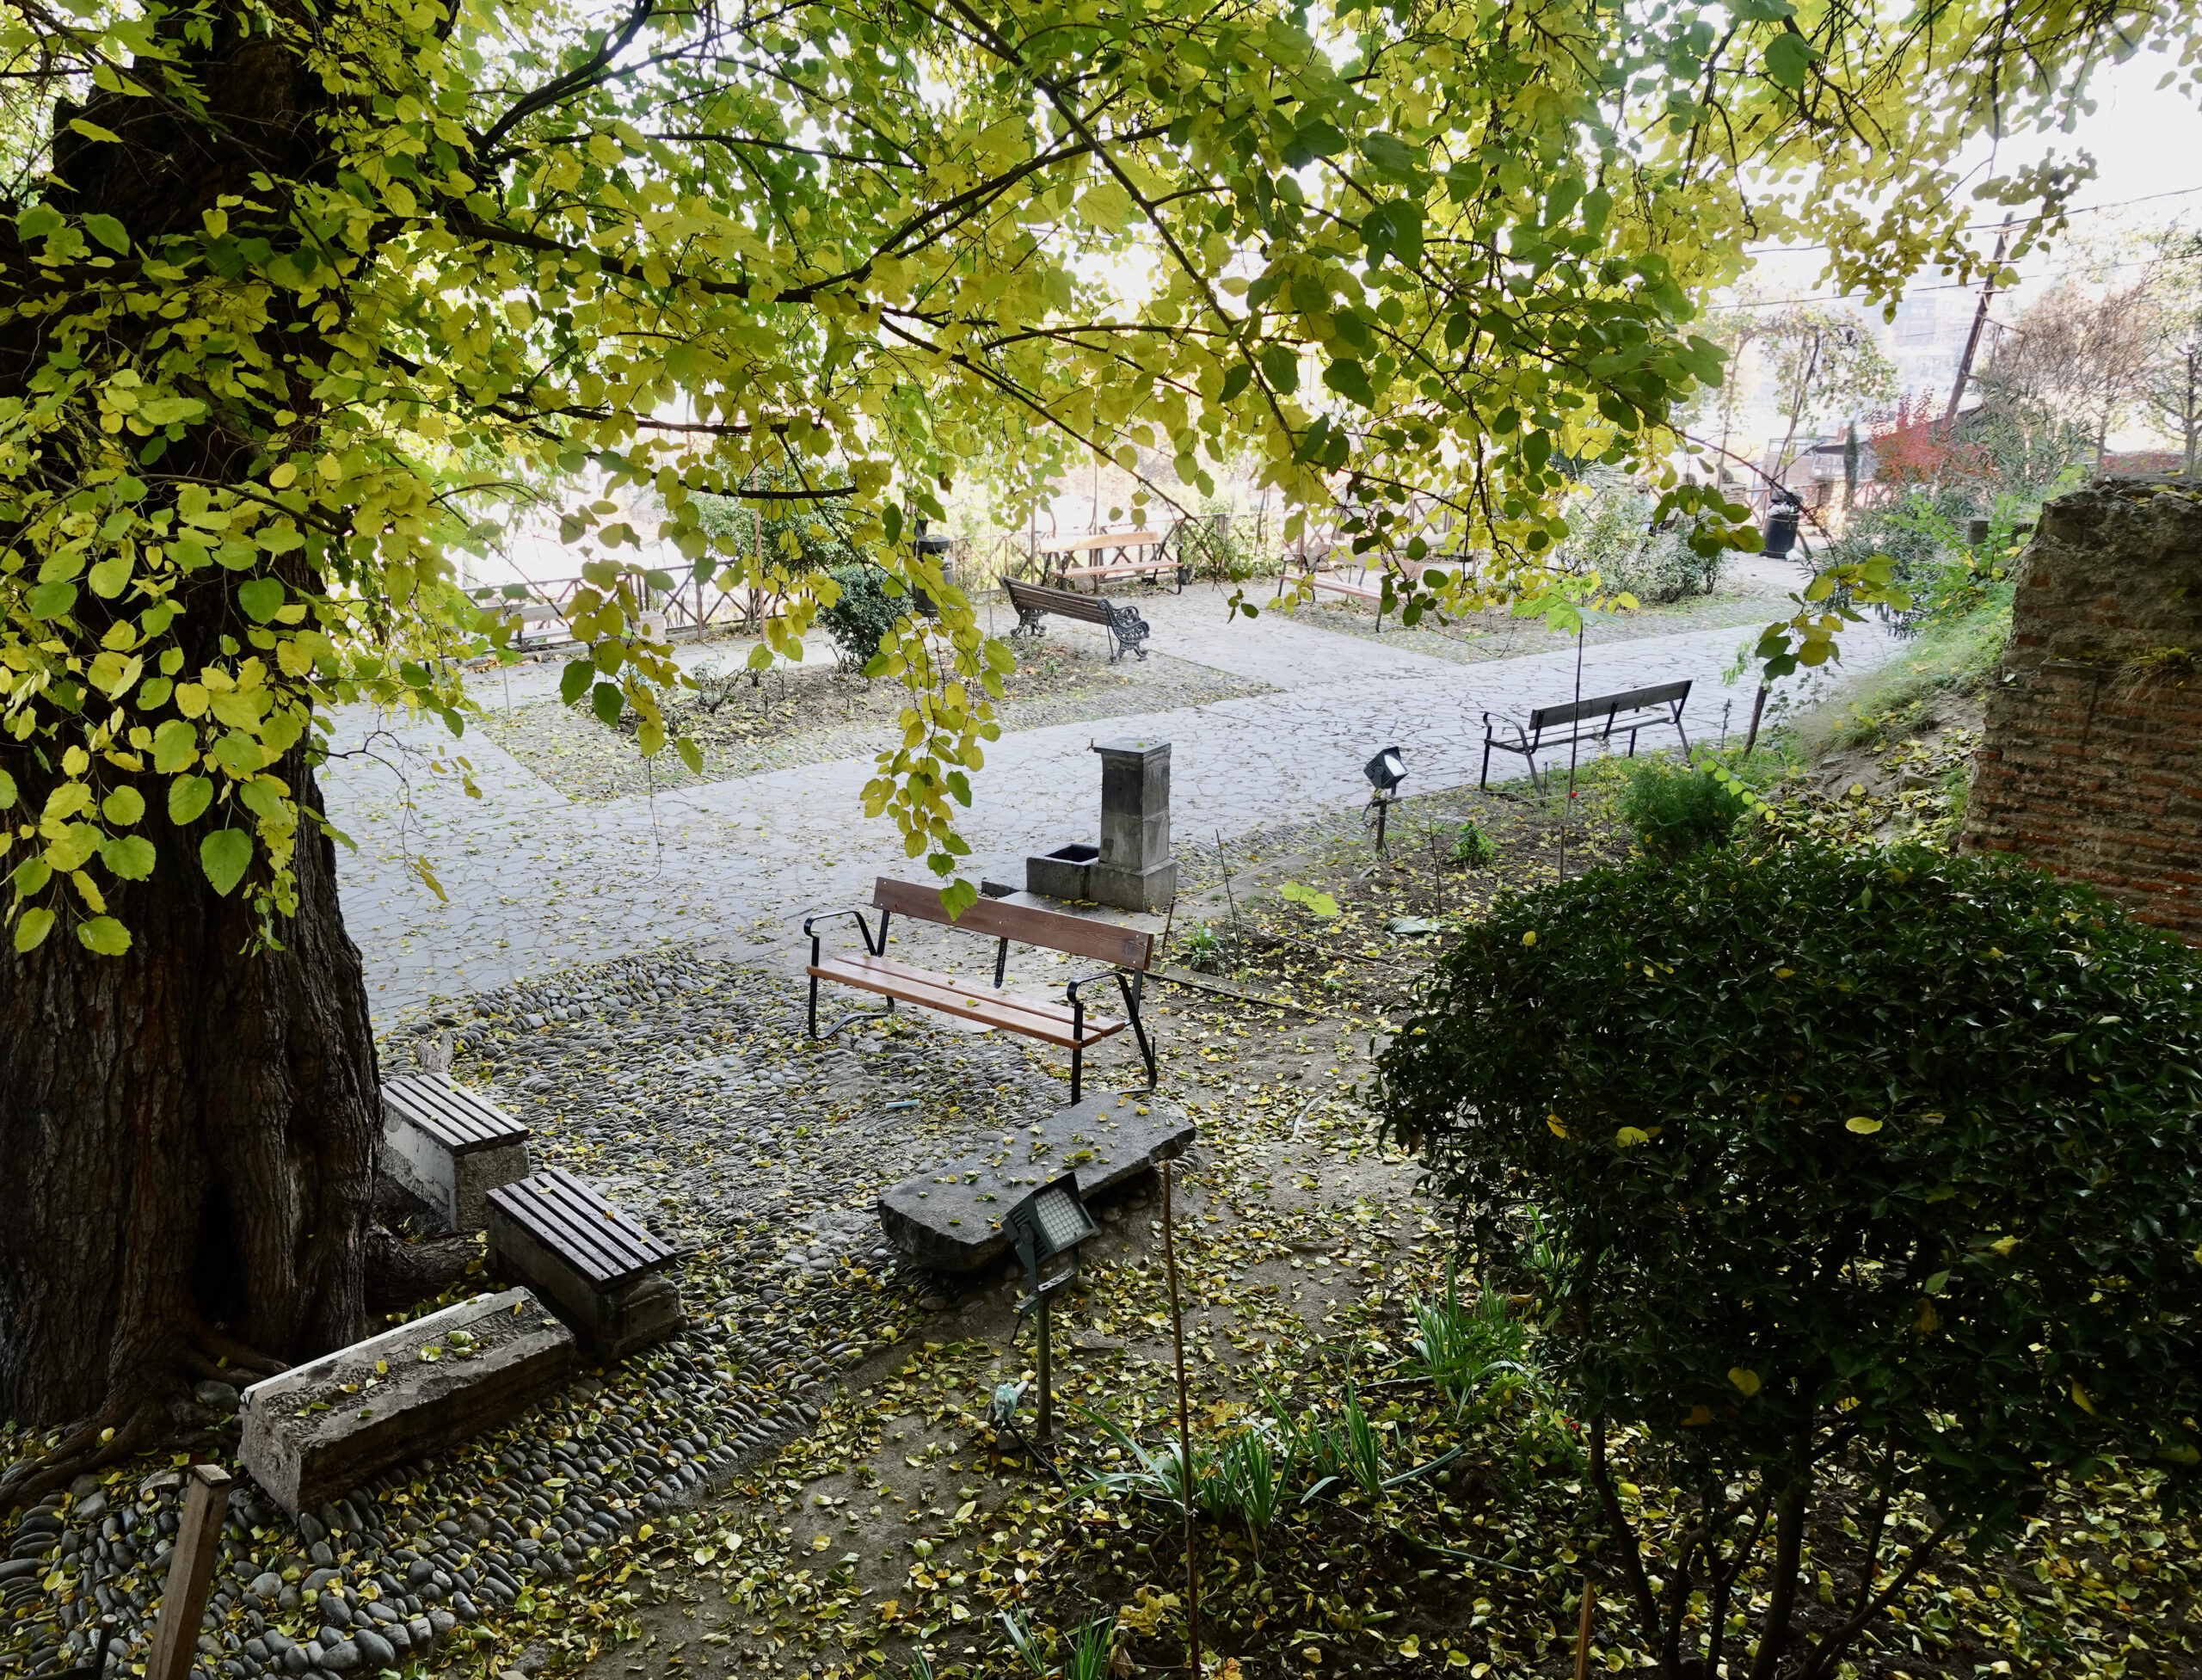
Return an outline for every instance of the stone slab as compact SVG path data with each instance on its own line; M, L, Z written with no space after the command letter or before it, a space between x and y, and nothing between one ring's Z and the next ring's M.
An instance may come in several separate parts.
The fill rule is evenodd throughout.
M1056 1112L1037 1127L1005 1134L987 1148L904 1181L883 1195L876 1206L887 1235L913 1262L940 1271L968 1271L987 1265L1009 1251L1010 1240L1000 1228L1002 1214L1034 1189L1066 1171L1076 1170L1081 1197L1088 1198L1184 1151L1196 1138L1196 1126L1179 1110L1153 1097L1103 1092Z
M457 1304L250 1386L241 1395L243 1465L264 1491L289 1513L344 1495L378 1468L455 1443L507 1420L568 1376L576 1357L574 1335L526 1289L514 1289Z

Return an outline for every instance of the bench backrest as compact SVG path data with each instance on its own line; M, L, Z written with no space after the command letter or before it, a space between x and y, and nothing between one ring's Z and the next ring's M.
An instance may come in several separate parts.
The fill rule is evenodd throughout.
M1529 728L1535 731L1592 718L1602 718L1624 713L1660 707L1676 708L1687 698L1692 685L1688 680L1535 709L1529 714Z
M1076 538L1050 538L1037 543L1038 551L1049 553L1066 553L1108 548L1159 545L1163 539L1159 533L1151 529L1121 532L1103 532Z
M1144 971L1149 966L1153 935L1081 916L982 898L952 921L942 906L940 890L930 886L878 877L872 902L876 908L898 914L1013 942L1060 951L1129 969Z
M1111 622L1107 603L1098 597L1039 586L1005 578L1002 582L1012 605L1022 610L1027 609L1046 611L1067 618L1105 625Z

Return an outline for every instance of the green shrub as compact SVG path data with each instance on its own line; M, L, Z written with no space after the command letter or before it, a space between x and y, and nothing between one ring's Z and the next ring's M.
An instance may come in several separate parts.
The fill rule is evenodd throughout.
M833 641L844 668L861 669L880 649L881 642L908 609L903 599L889 596L883 587L882 573L876 568L860 563L833 567L830 575L840 591L833 606L821 608L817 616Z
M1670 864L1707 846L1725 845L1748 809L1742 797L1702 768L1658 757L1627 761L1615 809L1648 854Z
M1453 861L1473 869L1485 868L1497 860L1498 845L1473 821L1461 824L1456 833L1451 855Z
M2144 1465L2163 1505L2192 1507L2202 1478L2202 962L2170 936L2140 926L2087 889L2021 865L1904 849L1854 852L1806 845L1762 854L1708 848L1670 868L1639 864L1502 901L1437 963L1418 1011L1380 1059L1375 1103L1387 1135L1420 1153L1436 1190L1462 1209L1463 1243L1499 1255L1534 1208L1545 1230L1548 1327L1538 1357L1588 1425L1592 1476L1621 1573L1664 1674L1719 1671L1730 1605L1715 1559L1763 1566L1755 1634L1774 1654L1753 1671L1818 1680L1936 1545L2008 1532L2046 1478L2118 1454ZM1933 1524L1897 1547L1898 1517L1864 1550L1883 1587L1807 1640L1792 1628L1802 1536L1886 1495ZM1632 1474L1685 1490L1670 1522L1626 1516L1605 1454L1616 1425L1641 1432ZM1682 1608L1701 1589L1713 1602L1684 1638Z

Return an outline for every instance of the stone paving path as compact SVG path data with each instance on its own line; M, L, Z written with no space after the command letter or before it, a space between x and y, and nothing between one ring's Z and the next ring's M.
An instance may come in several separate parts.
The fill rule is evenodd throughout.
M398 728L358 708L335 718L338 754L323 777L331 818L359 844L339 858L345 916L364 956L378 1026L444 998L663 945L705 944L717 954L792 965L805 913L860 901L876 873L915 874L888 821L865 822L857 794L873 771L869 757L813 765L666 794L576 805L475 730L457 744L437 726ZM1221 593L1198 588L1138 602L1154 628L1152 645L1180 657L1269 683L1280 692L1174 711L1030 730L993 742L963 826L981 871L1020 883L1026 854L1092 836L1098 828L1098 769L1089 743L1122 735L1173 742L1173 824L1179 837L1226 835L1363 803L1362 762L1381 747L1398 745L1410 766L1410 793L1475 783L1481 761L1484 710L1516 711L1571 696L1575 655L1553 652L1469 666L1269 616L1227 622ZM1733 732L1747 723L1751 680L1725 690L1719 679L1744 635L1731 626L1590 647L1583 656L1583 693L1593 694L1688 676L1697 683L1686 718L1695 736L1718 738L1723 703L1733 701ZM556 664L482 680L484 704L537 698L556 688ZM1895 643L1862 627L1846 637L1845 668L1855 674L1889 658ZM469 758L483 797L475 801L427 760L454 748ZM449 902L440 902L413 866L428 864ZM1493 781L1522 773L1512 758L1491 766ZM1080 633L1055 620L1050 634Z

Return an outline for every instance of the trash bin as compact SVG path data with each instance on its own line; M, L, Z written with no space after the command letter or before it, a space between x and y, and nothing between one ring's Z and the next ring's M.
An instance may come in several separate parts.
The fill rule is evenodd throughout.
M952 582L951 538L944 534L927 533L921 520L913 545L920 562L938 562L944 586ZM938 617L937 605L922 588L913 590L914 603L920 612L929 618Z

